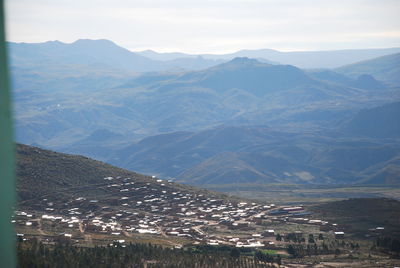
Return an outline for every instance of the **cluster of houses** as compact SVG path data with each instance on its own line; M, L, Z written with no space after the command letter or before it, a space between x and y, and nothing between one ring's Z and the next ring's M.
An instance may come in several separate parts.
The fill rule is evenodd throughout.
M42 199L41 204L36 204L38 209L33 212L16 211L13 221L16 225L23 225L35 228L40 228L47 223L61 227L68 231L64 232L65 236L70 237L73 230L83 233L100 233L112 235L129 237L138 234L160 235L167 237L180 237L188 239L195 243L203 243L211 245L225 244L240 247L274 247L275 235L274 230L263 228L266 222L278 221L284 223L310 224L319 225L322 230L335 230L333 225L321 220L309 219L303 217L312 214L300 206L277 207L273 204L265 205L254 203L232 202L221 199L203 195L193 191L185 190L174 187L171 182L155 178L150 182L135 180L135 178L111 177L106 177L103 184L97 187L104 193L96 197L77 196L69 200L59 199L55 197ZM225 231L215 235L212 231L216 228ZM240 232L242 235L233 235Z

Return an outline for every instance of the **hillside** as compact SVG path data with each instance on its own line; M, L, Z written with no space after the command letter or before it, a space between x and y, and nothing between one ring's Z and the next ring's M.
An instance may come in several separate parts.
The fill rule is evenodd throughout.
M377 79L385 82L393 86L400 86L400 53L397 53L376 58L348 65L334 69L338 72L352 77L357 77L364 74L368 74L371 75Z
M305 240L293 241L299 245L306 242L307 237L313 238L316 250L315 257L324 253L324 262L329 254L337 264L337 254L333 247L323 250L321 243L336 245L342 254L359 254L360 250L371 252L371 247L365 235L388 234L398 234L399 201L385 199L359 199L308 206L298 205L286 206L257 203L253 200L245 202L219 194L193 188L123 170L85 157L62 154L24 145L17 145L17 166L19 202L12 219L18 238L19 260L29 266L36 262L40 265L60 260L60 254L66 253L69 259L62 262L75 266L75 258L86 258L86 263L93 263L87 257L92 253L104 255L106 250L111 263L116 263L117 252L130 253L122 256L121 263L151 263L176 265L165 255L178 254L176 258L195 256L195 262L203 263L212 261L212 265L218 264L217 259L210 258L210 253L221 258L225 255L231 262L221 261L222 266L234 267L241 260L253 260L252 255L263 249L268 254L282 254L285 261L292 262L294 253L287 251L292 243L290 238L294 233ZM331 231L339 228L347 233L338 241ZM192 266L192 259L188 259L182 267ZM310 215L308 219L293 217L301 214ZM232 259L232 248L239 252L238 256ZM346 266L349 261L346 256L340 263ZM266 227L274 228L272 235L266 232ZM274 239L278 232L284 239ZM40 259L32 254L44 256ZM141 254L145 248L149 252ZM356 249L351 245L357 243ZM40 253L43 249L46 255Z
M40 200L45 197L50 197L59 199L75 197L82 195L98 199L105 199L110 194L103 188L107 184L104 178L111 177L129 177L134 179L137 184L150 185L154 188L160 188L160 184L152 177L119 168L82 156L64 154L25 145L17 144L16 150L17 166L17 192L19 201L29 206L31 200ZM169 182L164 188L173 191L181 191L203 193L213 196L213 193L190 187Z
M254 59L244 58L236 58L228 62L211 68L205 71L194 74L189 74L181 78L185 81L187 76L190 77L190 83L194 86L198 85L202 87L211 88L219 92L225 92L230 89L235 88L242 89L256 96L263 96L269 93L277 92L306 85L316 85L317 83L310 78L302 71L295 67L287 65L271 65L260 62Z
M332 83L345 85L350 87L361 88L367 90L372 90L376 91L380 90L384 90L388 87L384 83L376 80L373 76L366 74L362 74L354 79L334 71L328 70L313 70L308 72L311 77L324 81L332 82Z
M400 203L398 200L383 198L364 198L360 199L351 199L340 201L323 203L310 207L310 210L314 211L319 216L329 221L334 221L346 227L347 231L360 234L364 236L368 229L374 229L377 227L385 227L384 232L393 236L400 234Z
M348 135L357 136L371 137L378 138L400 138L400 122L399 118L400 112L400 102L396 102L394 103L390 103L385 105L367 109L364 109L360 111L349 121L344 124L342 128Z

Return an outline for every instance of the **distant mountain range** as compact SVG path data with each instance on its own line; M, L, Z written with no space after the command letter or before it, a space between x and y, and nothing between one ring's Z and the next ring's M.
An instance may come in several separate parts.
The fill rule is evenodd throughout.
M384 84L369 76L365 78L369 81L366 86L361 75L358 79L349 78L328 70L329 76L320 73L306 72L291 65L273 65L246 58L236 58L228 62L204 70L174 73L154 73L137 76L83 74L79 76L68 74L49 75L26 70L14 69L12 73L15 87L14 96L16 102L17 128L17 140L29 144L37 144L59 149L70 148L82 148L80 140L89 138L94 131L107 130L121 136L112 143L129 142L138 138L159 133L189 130L197 130L222 124L260 124L289 125L306 128L308 124L330 124L348 115L348 111L354 111L372 103L392 100L393 95L386 90Z
M215 60L230 60L237 57L246 57L258 59L265 59L270 61L270 63L276 63L293 65L300 68L334 68L386 55L398 53L400 52L400 48L386 48L384 49L355 49L343 50L321 51L301 51L285 52L269 49L247 50L243 50L233 53L219 55L207 54L195 55L180 53L159 53L149 50L138 52L141 55L154 60L160 60L165 61L182 58L193 58L200 57L204 59Z
M180 132L155 136L146 138L135 144L114 152L110 162L132 170L138 170L145 173L154 174L164 177L171 177L182 182L200 185L247 183L296 183L329 184L333 183L352 184L356 183L371 184L400 184L400 165L400 147L397 141L400 137L400 131L391 132L387 137L388 131L380 128L381 138L394 138L384 140L365 137L368 132L357 135L351 135L342 133L351 128L355 128L384 119L392 113L386 109L387 113L381 113L371 121L358 115L339 130L332 132L299 133L274 131L270 128L261 126L222 126L198 132ZM371 109L361 113L372 113ZM386 107L380 109L385 111Z
M238 57L231 59L186 58L183 65L176 64L175 54L162 59L151 59L119 47L108 40L79 40L72 44L53 42L34 44L10 44L10 52L16 123L16 141L69 153L81 154L141 172L169 177L196 184L211 184L239 182L294 183L353 183L398 184L398 147L397 104L386 105L400 99L400 84L395 74L400 64L399 53L334 69L320 69L304 70L292 65L278 64L273 60ZM369 53L387 53L380 50L364 50L363 57ZM191 60L197 67L189 66Z
M129 72L143 72L167 70L179 70L184 69L189 70L206 68L222 62L221 60L204 59L200 57L196 58L175 59L165 62L151 59L123 48L108 40L99 40L81 39L69 44L56 41L51 41L43 43L8 43L11 65L26 68L35 68L52 73L59 71L64 71L67 67L83 69L95 69L103 71L114 72L120 71Z
M383 56L378 58L368 60L352 64L335 69L338 72L346 75L352 77L357 77L364 74L368 74L374 76L377 80L385 81L389 84L396 86L400 85L400 64L399 66L400 58L400 53L395 53L397 54Z
M195 55L182 53L159 53L149 50L138 52L133 52L117 45L111 41L103 39L99 40L80 39L72 43L65 43L58 41L50 41L42 43L8 43L11 65L25 68L35 68L47 72L53 73L61 71L65 72L71 66L83 71L88 68L100 71L114 72L119 71L135 72L193 70L204 69L240 57L254 58L265 63L294 65L299 68L333 68L400 52L400 48L368 49L339 50L327 51L313 51L283 52L271 49L243 50L233 53L220 55L206 54Z

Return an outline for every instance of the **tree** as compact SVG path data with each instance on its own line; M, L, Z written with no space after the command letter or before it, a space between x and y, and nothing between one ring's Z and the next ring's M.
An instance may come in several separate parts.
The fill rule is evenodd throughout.
M278 232L276 236L276 241L282 241L282 237Z
M239 258L241 254L239 249L235 248L232 248L230 252L230 256L233 258Z
M309 234L308 243L315 243L314 237L313 234Z
M280 255L277 255L276 262L279 266L282 264L281 257Z
M293 246L293 245L290 244L287 249L287 252L291 255L295 255L295 250Z

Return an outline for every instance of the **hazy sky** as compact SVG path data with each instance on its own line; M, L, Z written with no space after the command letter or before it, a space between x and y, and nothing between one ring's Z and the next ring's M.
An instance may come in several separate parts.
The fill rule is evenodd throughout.
M59 40L65 42L72 42L80 38L101 39L109 39L120 45L133 51L148 49L160 51L178 51L194 53L222 53L245 49L271 48L281 50L319 50L359 48L400 47L400 0L213 0L201 0L197 1L187 0L6 0L8 40L18 42L41 42L51 40Z

